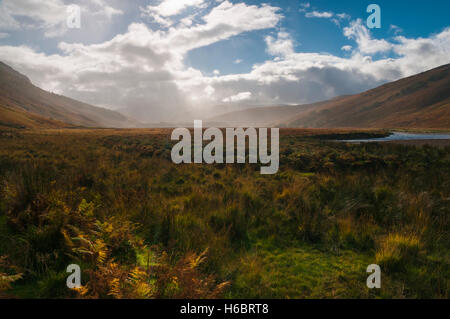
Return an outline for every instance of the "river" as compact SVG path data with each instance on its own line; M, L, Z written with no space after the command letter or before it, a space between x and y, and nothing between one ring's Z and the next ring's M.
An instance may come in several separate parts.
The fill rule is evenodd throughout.
M420 140L450 140L450 134L444 134L438 133L440 134L430 133L411 133L393 132L392 134L386 137L379 138L361 139L345 140L340 142L354 143L379 142L397 141Z

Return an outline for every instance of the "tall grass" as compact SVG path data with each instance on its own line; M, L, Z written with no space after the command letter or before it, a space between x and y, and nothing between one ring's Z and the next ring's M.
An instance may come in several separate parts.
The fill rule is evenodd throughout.
M370 144L350 145L324 142L293 135L281 138L281 171L275 176L262 176L255 165L174 165L170 159L171 144L167 135L93 131L71 134L69 130L61 135L28 133L16 138L0 138L0 256L7 256L16 269L0 269L0 273L24 275L12 284L11 294L36 297L49 296L71 297L74 293L56 288L62 286L66 265L77 262L83 267L84 289L74 296L95 297L201 297L205 296L272 297L444 297L448 295L449 217L449 148L415 147ZM381 293L369 293L365 285L365 267L372 263L380 263L386 285ZM330 278L330 287L314 278ZM202 262L188 267L199 255ZM195 295L194 290L204 285L206 289ZM193 280L199 285L189 286L184 280ZM283 273L271 266L278 265Z

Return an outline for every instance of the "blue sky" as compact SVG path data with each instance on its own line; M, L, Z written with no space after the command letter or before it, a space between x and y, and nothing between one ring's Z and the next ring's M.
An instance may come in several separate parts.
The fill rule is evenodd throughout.
M450 1L442 0L421 1L417 0L316 0L304 1L282 0L146 0L132 1L110 0L0 0L0 59L27 75L36 84L46 89L111 109L120 109L133 116L157 121L202 114L206 117L229 110L252 106L310 103L340 95L355 93L450 62L450 27L449 23ZM381 9L382 29L370 29L366 27L367 5L377 3ZM81 8L81 29L67 28L67 6L75 4Z
M382 29L372 29L373 36L377 38L392 38L400 34L410 37L426 37L431 34L440 32L450 24L450 1L440 0L425 1L421 0L382 0L378 1L370 0L314 0L308 1L278 0L263 2L282 8L285 17L279 26L289 31L294 41L296 51L311 52L327 52L339 56L345 56L349 53L341 51L342 46L353 43L344 36L341 29L345 25L345 21L339 27L329 19L313 18L305 18L305 12L300 12L303 3L310 3L309 11L317 10L321 12L346 13L355 18L367 19L369 15L366 11L368 5L374 3L380 5L382 13ZM265 49L264 37L275 30L263 30L263 31L237 36L235 38L192 51L187 58L187 63L206 72L212 72L217 68L224 74L249 71L254 63L261 63L270 58ZM262 2L254 0L245 2L251 4L257 4ZM401 28L401 32L391 28L391 25ZM232 63L238 59L243 60L240 64Z

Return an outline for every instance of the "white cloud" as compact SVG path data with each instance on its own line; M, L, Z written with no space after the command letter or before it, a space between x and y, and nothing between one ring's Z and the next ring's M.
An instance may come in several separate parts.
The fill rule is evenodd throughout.
M60 0L38 1L40 0L3 0L0 5L1 7L1 11L7 16L9 20L14 21L15 27L35 28L52 29L58 26L61 27L66 20L67 13L67 6ZM22 23L17 22L18 17L28 17L32 22Z
M10 35L7 33L0 32L0 39L8 38Z
M366 54L373 54L381 52L386 52L392 50L392 44L385 40L372 39L372 37L369 31L363 24L361 19L358 19L350 23L352 24L344 29L344 34L348 39L353 39L357 42L360 52Z
M79 2L82 4L80 5L84 5L84 7L90 10L92 10L93 15L102 17L103 16L109 19L117 15L122 15L125 13L121 10L113 7L107 4L109 0L83 0Z
M342 47L341 50L346 51L347 51L347 52L352 50L352 46L350 45L346 45Z
M208 85L205 89L204 91L207 96L210 97L214 94L215 90L212 86Z
M234 64L239 64L243 62L244 61L240 59L236 59L234 62Z
M179 14L183 11L189 7L204 7L205 3L205 0L162 0L160 4L156 6L149 5L144 9L142 11L148 14L155 14L164 17L168 17L173 16Z
M384 83L415 74L450 62L450 27L439 34L426 39L409 39L402 37L398 37L396 42L389 44L398 57L375 60L369 55L360 51L359 47L344 46L344 50L353 50L352 56L348 58L342 58L328 54L310 53L293 53L280 60L268 61L262 64L255 65L250 73L227 75L212 79L208 78L202 80L215 88L215 97L225 96L227 101L238 92L252 92L251 102L256 105L285 103L290 104L295 103L299 104L322 100L345 94L358 93Z
M330 18L334 16L335 15L331 12L325 12L313 11L305 14L305 17L310 18Z
M409 75L421 72L432 67L448 63L450 62L450 27L449 27L439 33L428 38L423 38L411 39L401 36L396 37L397 44L393 45L393 51L401 57L397 61L401 66L403 71Z
M341 24L343 20L349 20L351 18L350 15L349 15L345 13L339 13L341 14L336 14L334 18L331 19L331 21L337 25L339 27L341 27Z
M244 101L249 100L252 98L252 93L250 92L241 92L237 94L226 98L222 100L222 102L227 103L231 103L240 102Z
M183 26L188 27L192 25L194 23L193 18L194 20L195 15L190 15L190 16L183 18L180 20L180 24Z
M294 52L293 43L291 36L286 32L278 32L277 37L276 39L271 36L267 36L265 39L267 46L267 52L272 55L275 56L285 56L293 53Z
M197 8L203 8L207 6L205 0L163 0L156 6L149 5L143 8L140 8L142 16L147 16L151 18L163 27L167 28L171 26L175 23L171 17L181 14L185 10L190 7ZM185 26L189 26L193 24L192 15L181 20L180 23Z
M348 14L344 13L339 13L341 14L336 14L336 18L337 16L338 18L343 20L345 19L349 19L352 17Z
M61 36L68 31L66 23L68 15L67 10L69 5L60 0L3 0L0 3L0 30L35 29L44 29L44 36L51 37ZM75 3L82 9L82 17L92 16L98 19L104 18L111 19L113 16L123 14L123 12L108 5L106 0L80 0ZM26 22L20 21L27 18Z
M171 28L165 32L161 31L156 32L161 40L161 44L165 50L172 50L179 51L184 53L190 50L208 45L226 39L244 32L266 29L275 27L282 17L279 13L280 8L264 5L259 6L251 5L246 5L245 3L233 4L229 1L225 1L215 7L208 13L201 18L204 23L192 25L181 25L175 28Z
M397 35L398 34L403 32L402 28L399 27L399 26L391 24L389 28L389 31L392 32Z
M186 54L191 50L223 40L244 32L275 27L280 19L279 8L263 5L232 4L225 0L202 17L203 23L190 26L182 25L165 30L152 30L143 24L134 23L129 26L128 31L102 43L89 45L63 42L59 44L62 54L45 55L29 47L0 46L0 58L31 78L34 83L48 90L67 95L93 104L114 108L128 107L136 117L150 121L168 120L178 116L183 117L183 109L186 110L200 99L209 99L214 95L213 86L208 87L209 78L204 76L200 71L185 66L183 61ZM236 95L222 92L218 95L219 101L227 96ZM216 78L220 78L216 71Z
M341 27L341 22L344 20L348 20L352 17L350 15L345 13L341 13L335 14L334 12L328 11L319 11L315 10L308 13L306 9L302 9L299 11L304 12L306 12L305 15L306 18L316 18L329 19L335 24L339 27Z

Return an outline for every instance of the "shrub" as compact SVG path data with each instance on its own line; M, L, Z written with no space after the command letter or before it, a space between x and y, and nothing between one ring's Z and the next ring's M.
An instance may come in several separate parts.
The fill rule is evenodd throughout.
M22 278L22 274L20 273L12 273L17 271L16 269L7 262L7 258L4 256L0 256L0 298L6 297L7 295L7 291L11 289L12 288L11 284L16 281Z

